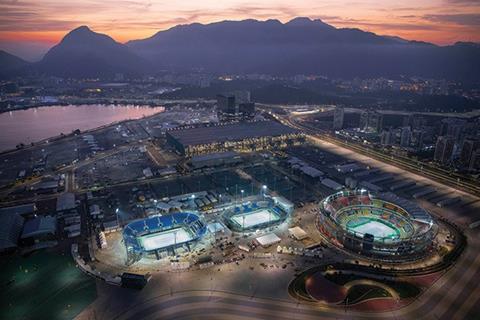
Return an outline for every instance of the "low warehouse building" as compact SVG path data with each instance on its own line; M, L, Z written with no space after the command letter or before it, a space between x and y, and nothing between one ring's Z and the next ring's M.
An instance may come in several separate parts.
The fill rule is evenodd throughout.
M182 155L191 156L202 154L223 152L230 151L244 152L249 151L258 151L275 148L280 148L300 143L304 139L304 135L297 130L286 126L274 121L253 121L251 122L244 122L195 127L181 128L167 131L166 134L167 141Z

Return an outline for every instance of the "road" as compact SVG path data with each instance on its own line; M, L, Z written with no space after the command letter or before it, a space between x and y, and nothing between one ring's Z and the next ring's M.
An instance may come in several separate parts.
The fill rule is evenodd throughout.
M284 124L299 130L305 132L312 141L322 141L331 143L340 147L348 149L381 161L429 178L437 181L441 183L469 193L475 196L480 195L480 184L477 182L472 182L463 180L458 176L452 176L450 172L439 168L432 168L426 164L422 164L407 158L396 156L387 155L381 152L352 142L348 142L331 136L319 130L299 121L293 116L274 115L278 120Z
M239 266L222 267L222 271L212 270L201 270L185 273L155 274L153 279L145 289L139 293L99 283L99 293L102 298L98 299L87 309L79 315L78 319L157 319L281 319L289 320L296 319L464 319L477 319L480 312L480 293L477 280L480 275L480 237L476 234L468 234L471 243L455 265L431 287L408 306L395 311L374 313L304 302L300 303L285 295L288 279L293 276L293 270L249 270L250 261L242 261Z

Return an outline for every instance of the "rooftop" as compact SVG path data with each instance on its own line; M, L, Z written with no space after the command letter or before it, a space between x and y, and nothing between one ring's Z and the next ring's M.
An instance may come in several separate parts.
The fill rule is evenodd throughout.
M257 121L253 122L243 122L230 124L218 125L206 127L199 127L167 131L168 133L183 145L194 145L207 144L215 142L233 141L268 136L277 136L289 134L298 133L298 131L274 121Z
M26 221L21 238L23 239L36 236L40 236L46 234L55 234L56 230L56 218L51 216L44 217L39 217Z
M35 204L33 203L28 203L30 204L26 204L10 207L0 208L0 215L8 214L9 215L17 214L18 215L22 215L32 213L36 210L35 208Z
M56 210L59 211L71 209L76 207L75 199L75 195L72 193L62 193L57 199L57 206Z
M256 238L256 240L261 246L266 247L279 242L281 241L281 237L280 239L275 233L269 233L267 234Z
M15 248L17 245L17 241L21 231L24 221L24 219L18 214L15 213L11 214L0 214L0 251L6 250L11 248Z
M191 161L194 162L200 162L205 161L218 160L232 158L236 157L239 155L237 153L232 151L227 151L229 152L215 153L203 155L197 155L192 157Z

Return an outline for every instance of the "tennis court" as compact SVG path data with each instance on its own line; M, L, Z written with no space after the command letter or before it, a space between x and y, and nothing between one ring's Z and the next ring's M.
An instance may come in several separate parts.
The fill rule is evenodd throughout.
M142 246L145 250L149 251L159 249L186 242L192 240L191 236L185 229L181 228L176 228L157 233L147 235L143 236L139 239Z
M250 228L254 226L263 224L269 222L274 222L280 219L280 218L276 213L271 210L265 209L234 215L231 219L232 220L244 228Z

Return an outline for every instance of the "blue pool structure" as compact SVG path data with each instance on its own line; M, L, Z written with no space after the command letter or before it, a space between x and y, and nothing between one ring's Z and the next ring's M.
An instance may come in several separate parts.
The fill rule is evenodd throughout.
M123 237L127 252L127 260L138 261L143 256L150 254L156 255L157 259L166 252L169 255L174 255L176 249L183 248L190 251L192 246L202 238L207 233L207 227L203 220L198 214L191 212L180 212L162 216L159 215L133 221L126 225L123 230Z
M260 199L235 205L231 208L225 211L223 215L225 223L229 228L231 230L235 232L247 232L264 229L278 225L282 223L290 216L293 211L293 204L284 198L280 197L263 197Z

